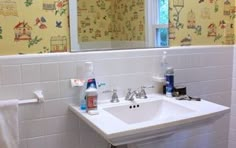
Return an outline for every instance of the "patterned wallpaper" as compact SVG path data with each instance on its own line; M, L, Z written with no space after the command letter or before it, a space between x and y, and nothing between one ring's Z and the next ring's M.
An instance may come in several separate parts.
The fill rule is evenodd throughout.
M170 27L169 37L171 46L178 46L201 45L211 45L230 44L234 44L235 42L234 27L235 29L234 23L236 12L236 8L234 0L193 0L195 1L189 0L170 0L170 23L169 27Z
M69 47L68 16L68 0L0 0L0 55L13 54L37 53L58 52L68 51Z
M86 0L78 0L78 18L79 42L98 41L109 41L111 37L112 28L111 27L111 18L112 14L111 4L111 0L109 1Z
M68 0L0 0L0 55L35 53L42 53L68 51L69 47L68 11ZM236 11L235 0L170 0L170 46L208 45L231 44L235 43L235 36L234 31L236 19L235 20ZM104 41L112 39L115 40L144 40L144 15L143 0L79 0L79 14L81 17L79 21L83 26L79 29L81 35L81 40L88 41L96 39ZM88 15L83 18L81 15L86 12ZM135 28L133 24L138 24ZM105 29L107 25L109 29Z
M145 39L145 21L144 0L114 0L114 3L111 5L115 8L113 8L114 17L112 21L113 23L114 30L113 32L114 40L125 41L123 40L134 41L144 41Z
M235 40L234 29L234 23L236 11L235 2L232 0L196 0L192 1L188 0L169 0L170 14L170 30L169 32L170 46L179 46L202 45L234 44ZM79 0L79 9L80 11L79 16L80 20L79 23L80 41L85 42L98 40L99 41L118 40L122 41L126 40L133 41L145 41L145 35L144 0L111 0L98 0L90 2L87 0ZM88 20L94 19L93 23L89 23L86 27L82 24ZM94 17L97 10L99 17Z
M144 29L144 0L128 0L130 1L124 0L78 0L78 6L79 14L78 12L79 36L79 42L99 41L103 41L120 40L118 41L127 40L135 41L142 40L143 42L145 36Z

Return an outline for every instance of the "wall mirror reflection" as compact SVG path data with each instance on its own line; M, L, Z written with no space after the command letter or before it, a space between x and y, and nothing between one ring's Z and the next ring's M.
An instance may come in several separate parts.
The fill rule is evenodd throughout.
M168 7L168 0L99 0L71 0L70 3L70 16L71 48L72 51L79 51L100 50L138 48L161 47L168 47Z

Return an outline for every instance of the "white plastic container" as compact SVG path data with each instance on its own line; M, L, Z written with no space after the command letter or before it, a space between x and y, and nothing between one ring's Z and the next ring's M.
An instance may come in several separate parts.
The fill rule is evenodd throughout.
M88 113L92 110L97 110L97 99L98 95L97 90L93 84L91 85L90 86L90 87L86 89L85 93L86 97L86 110Z

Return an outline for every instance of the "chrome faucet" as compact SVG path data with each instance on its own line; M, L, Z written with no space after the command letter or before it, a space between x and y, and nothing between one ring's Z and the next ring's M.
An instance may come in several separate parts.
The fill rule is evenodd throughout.
M131 93L132 95L131 88L128 88L128 91L125 97L125 100L129 100L130 98Z
M117 89L113 89L111 90L107 90L102 92L105 93L112 93L111 99L110 102L115 103L119 102L118 96L117 93Z
M125 100L134 101L135 97L137 99L147 99L147 95L145 89L146 88L154 88L154 86L141 86L140 91L138 90L131 91L131 89L129 88L127 93L125 97Z
M146 99L147 97L146 93L145 88L148 88L144 86L141 86L140 94L140 98L142 98Z
M138 90L136 90L132 92L131 93L131 89L130 88L125 98L125 100L132 101L134 101L135 98L140 98L140 94Z

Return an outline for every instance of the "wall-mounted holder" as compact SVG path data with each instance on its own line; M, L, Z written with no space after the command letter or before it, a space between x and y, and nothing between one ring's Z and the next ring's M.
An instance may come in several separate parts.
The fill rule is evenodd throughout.
M165 78L163 77L158 76L154 76L152 77L153 81L161 83L164 83L165 82Z
M71 79L70 82L71 82L71 86L72 88L75 87L81 87L85 84L85 80L75 79Z
M163 92L163 86L164 86L166 82L165 83L165 78L163 77L157 76L153 76L152 78L155 83L156 81L156 86L155 84L157 93L162 94L163 94L164 90Z
M23 100L19 100L19 105L26 104L37 103L41 103L45 102L45 100L42 90L38 90L33 92L36 98L35 99Z
M34 91L34 93L39 103L41 103L45 102L44 96L42 90L36 90L38 91Z

